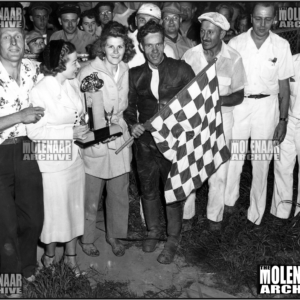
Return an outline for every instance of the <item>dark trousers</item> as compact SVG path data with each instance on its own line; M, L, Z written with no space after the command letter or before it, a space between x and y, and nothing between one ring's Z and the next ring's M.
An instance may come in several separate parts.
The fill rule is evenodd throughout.
M23 142L16 144L0 145L0 248L0 273L21 273L26 277L33 275L36 267L37 251L37 243L42 229L44 213L43 210L43 194L42 177L37 162L32 160L23 160Z
M169 173L172 165L170 161L165 158L158 149L153 139L148 145L137 140L134 144L136 156L137 169L139 177L140 185L143 199L147 201L153 201L159 199L159 184L161 178L163 185L165 185ZM171 207L176 207L180 205L180 202L177 202L167 205Z

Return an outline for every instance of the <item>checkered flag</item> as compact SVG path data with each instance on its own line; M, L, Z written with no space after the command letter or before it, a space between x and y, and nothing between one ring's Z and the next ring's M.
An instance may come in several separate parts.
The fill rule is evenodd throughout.
M149 121L151 126L150 130L159 149L165 157L173 163L165 186L165 196L167 204L177 201L186 199L192 191L200 187L219 167L222 164L229 159L230 153L226 145L222 124L221 105L219 100L218 83L215 65L216 59L204 69L186 86L161 110L153 117Z

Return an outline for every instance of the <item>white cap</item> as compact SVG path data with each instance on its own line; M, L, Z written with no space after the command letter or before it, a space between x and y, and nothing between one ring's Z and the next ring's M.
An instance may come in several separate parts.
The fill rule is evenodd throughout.
M151 3L146 3L142 5L137 12L137 16L139 14L146 14L154 17L160 20L161 18L161 12L160 8L156 5Z
M230 29L230 25L226 18L221 14L216 12L210 12L202 14L199 18L198 17L199 22L206 20L210 22L224 30L227 31Z

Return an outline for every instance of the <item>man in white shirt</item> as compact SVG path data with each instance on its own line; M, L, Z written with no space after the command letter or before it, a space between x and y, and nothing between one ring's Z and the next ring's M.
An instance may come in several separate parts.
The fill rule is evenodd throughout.
M233 117L233 109L243 101L244 93L244 89L246 82L246 76L243 64L242 59L238 52L227 45L222 41L230 27L229 23L223 15L215 12L202 14L198 19L201 24L200 36L202 43L186 52L182 59L186 61L193 69L196 75L203 69L215 58L217 58L216 66L221 104L224 134L228 148L232 137ZM207 217L209 221L209 227L212 231L221 229L221 222L223 218L223 214L225 203L225 192L227 176L229 161L227 161L208 179L209 191L207 209Z
M233 146L239 148L239 139L246 143L251 136L251 141L258 140L263 141L265 145L273 142L279 145L284 139L286 134L289 99L290 92L288 78L294 75L294 71L289 43L284 39L270 31L275 18L275 12L274 3L263 3L257 2L254 8L252 16L253 27L246 32L230 40L229 45L241 54L246 72L248 85L245 88L245 97L243 103L235 108L233 112L234 118L234 125L232 135L233 143L238 143ZM250 206L248 210L248 215L249 225L260 225L264 212L266 203L267 181L270 160L252 160L252 173L253 177L250 195ZM244 160L230 160L229 166L227 183L225 193L225 204L230 207L225 207L225 211L229 212L233 212L235 203L239 197L239 184ZM252 154L260 154L264 150L264 154L273 154L273 149L263 149L257 143L252 149Z
M151 3L146 3L141 6L137 12L136 19L136 25L138 29L132 33L127 34L133 41L135 47L136 53L132 60L130 60L128 64L129 68L132 68L144 64L146 60L145 59L144 55L140 49L139 43L137 39L137 34L139 29L146 24L149 20L153 20L157 23L160 23L161 19L161 12L160 8L156 5ZM175 55L173 50L169 45L165 45L164 52L165 53L167 57L175 58Z
M114 15L113 20L118 22L128 27L128 20L129 16L135 12L135 10L129 8L122 2L114 2L115 6L114 11Z
M293 172L296 161L296 157L298 156L298 162L300 155L300 54L298 54L293 56L293 61L295 73L295 76L290 78L290 103L288 115L287 133L284 140L280 145L280 160L274 160L274 170L275 176L274 189L272 201L271 212L275 217L282 219L287 219L290 214L292 206L293 188ZM297 202L300 206L300 169L299 167L298 180L298 191ZM300 212L300 207L296 205L295 216Z
M25 36L23 28L1 27L0 32L0 207L0 246L1 250L0 259L0 274L21 274L29 281L34 281L36 264L37 245L43 224L43 194L42 177L36 160L24 160L24 142L31 148L30 141L27 136L25 124L36 123L44 116L44 108L30 106L29 94L36 82L38 74L37 68L27 59L23 59L25 46Z

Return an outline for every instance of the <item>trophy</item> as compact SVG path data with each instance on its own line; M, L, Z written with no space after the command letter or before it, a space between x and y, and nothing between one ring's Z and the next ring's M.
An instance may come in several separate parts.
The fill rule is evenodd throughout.
M112 124L111 120L113 115L114 107L108 114L104 109L106 120L106 128L101 119L97 118L99 116L99 112L103 110L103 95L100 89L105 85L102 79L98 78L98 72L94 72L83 79L80 87L82 92L84 93L85 108L85 112L81 119L80 124L85 126L87 123L90 130L87 134L87 138L83 140L84 139L76 139L75 144L84 149L100 142L103 142L113 137L118 137L122 135L122 128L117 124ZM93 96L89 96L88 93L94 94ZM95 93L100 92L97 94Z
M112 124L112 122L111 122L114 110L114 108L113 106L111 112L107 112L104 108L106 122L106 126L111 126Z
M88 100L90 101L87 101L87 94L85 93L93 93L97 92L102 88L104 84L103 80L98 78L97 73L98 72L95 72L90 75L84 78L81 84L81 90L84 94L85 106L85 112L82 118L81 119L81 124L88 124L90 130L92 131L94 130L93 113L92 104L92 100L90 97Z

